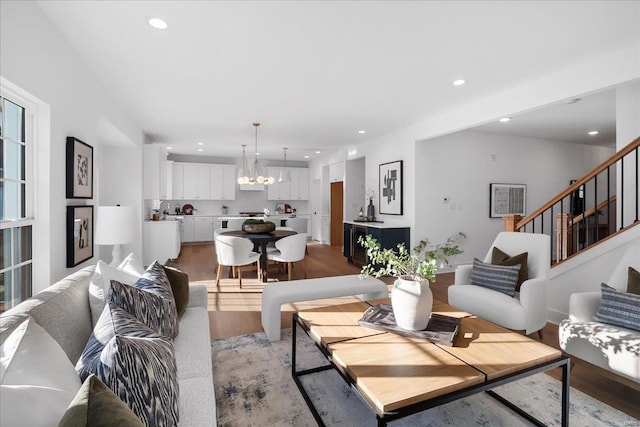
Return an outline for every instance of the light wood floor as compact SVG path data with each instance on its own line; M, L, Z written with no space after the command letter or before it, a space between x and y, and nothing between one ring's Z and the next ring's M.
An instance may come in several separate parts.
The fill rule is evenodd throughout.
M191 283L201 283L207 285L209 292L208 307L212 340L262 331L260 316L262 283L257 280L255 271L243 272L243 289L238 288L237 279L229 279L226 269L219 289L215 285L215 275L217 266L213 244L184 244L180 256L176 261L179 267L188 274ZM580 364L576 364L571 375L571 386L640 420L640 392L609 379ZM316 243L308 243L309 254L305 259L305 268L299 263L294 266L293 273L294 280L303 278L305 269L308 278L333 276L359 273L359 269L345 260L339 247L332 247ZM296 310L360 300L353 297L345 297L291 304L282 307L282 328L291 327L291 316ZM447 301L447 287L453 283L453 273L439 274L436 283L430 285L435 299ZM543 342L558 349L558 326L550 323L544 329ZM270 279L287 280L286 272L279 272L276 265L269 268ZM559 379L560 371L549 374Z

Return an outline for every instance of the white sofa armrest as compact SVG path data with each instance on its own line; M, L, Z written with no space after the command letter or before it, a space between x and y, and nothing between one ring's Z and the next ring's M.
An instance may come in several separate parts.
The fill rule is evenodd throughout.
M569 316L571 320L589 322L594 321L600 305L601 299L601 291L593 291L591 292L584 292L574 293L570 295L569 306Z
M472 264L464 264L459 266L455 269L454 284L457 285L466 285L470 284L470 279L472 268Z
M189 300L188 307L200 307L207 308L207 299L208 301L207 289L205 285L190 285L189 290L190 294L189 295Z

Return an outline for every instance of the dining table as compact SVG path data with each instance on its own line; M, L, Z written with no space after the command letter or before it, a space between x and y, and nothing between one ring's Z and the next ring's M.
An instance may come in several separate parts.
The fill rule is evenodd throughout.
M246 238L252 241L254 245L254 248L259 249L260 255L260 265L262 281L266 283L268 280L267 263L267 244L282 239L282 238L297 234L297 232L289 230L277 230L267 233L249 233L242 230L233 230L231 231L221 232L220 235Z

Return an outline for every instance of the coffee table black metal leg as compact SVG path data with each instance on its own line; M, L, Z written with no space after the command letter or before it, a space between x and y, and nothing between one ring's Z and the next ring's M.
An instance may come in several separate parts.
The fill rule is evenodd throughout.
M567 359L566 363L562 367L562 427L569 427L569 403L570 381L570 372L569 368L570 364L570 359Z

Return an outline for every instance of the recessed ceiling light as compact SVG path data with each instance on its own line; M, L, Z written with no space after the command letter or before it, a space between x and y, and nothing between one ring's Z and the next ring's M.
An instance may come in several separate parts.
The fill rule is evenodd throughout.
M600 132L597 130L591 130L593 131L589 131L588 134L589 135L598 135Z
M315 151L315 154L319 154L322 152L319 151Z
M172 150L174 148L170 146L169 146L165 148L168 150Z
M505 123L510 121L512 119L509 117L503 117L499 119L499 122Z
M198 152L202 152L205 151L201 148L198 148L197 150Z
M367 132L364 130L359 130L358 133L360 134L364 134Z
M197 144L198 146L202 146L205 144L201 142L198 142Z
M309 158L309 155L305 155L304 158L307 159Z
M452 85L456 86L460 86L465 84L466 82L466 80L462 79L457 79L452 82Z
M168 24L163 20L159 18L150 18L148 22L152 27L157 29L164 30L168 28Z

